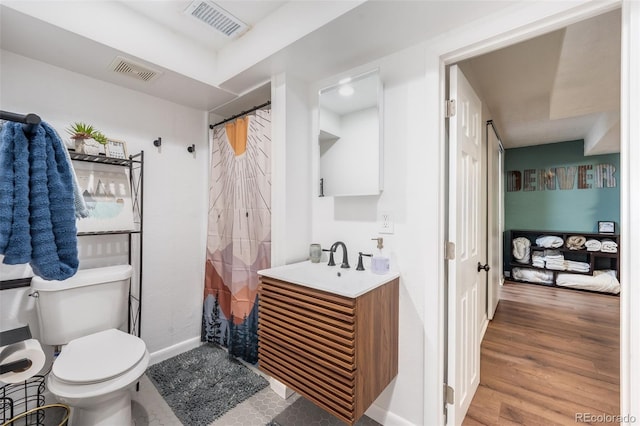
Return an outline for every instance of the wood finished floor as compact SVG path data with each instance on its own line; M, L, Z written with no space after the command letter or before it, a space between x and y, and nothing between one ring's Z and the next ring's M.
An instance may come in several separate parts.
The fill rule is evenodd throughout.
M506 282L501 291L500 300L494 319L490 322L482 343L480 384L462 425L566 425L585 424L576 420L576 413L589 413L593 415L619 415L619 297L538 285ZM617 424L614 422L594 423L593 424Z

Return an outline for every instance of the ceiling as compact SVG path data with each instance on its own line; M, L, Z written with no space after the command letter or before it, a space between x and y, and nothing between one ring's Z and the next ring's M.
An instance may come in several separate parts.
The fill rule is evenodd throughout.
M504 146L508 148L583 139L585 140L585 154L589 155L619 152L620 84L620 10L615 10L557 31L461 62L459 66L485 104L498 130Z
M214 31L206 24L193 19L185 11L192 2L191 0L180 0L174 1L164 0L156 1L120 0L119 3L139 14L141 19L148 19L193 42L200 44L208 51L215 52L233 42L234 38L230 38L220 32ZM258 1L254 0L230 1L215 1L216 4L236 18L253 27L287 2L285 1Z
M425 40L440 36L479 17L498 12L514 4L507 1L463 1L420 1L385 0L219 1L215 3L249 26L248 32L231 39L184 13L191 0L137 0L92 2L68 0L1 0L0 5L0 48L82 74L191 107L212 112L218 117L225 118L268 100L270 76L283 72L310 83L322 80ZM612 12L556 32L460 63L461 67L487 105L507 147L585 138L592 147L590 154L603 148L602 140L615 140L615 124L619 118L619 57L620 23L619 12ZM157 72L157 79L147 82L113 72L108 68L118 55ZM86 16L96 16L112 25L98 25Z

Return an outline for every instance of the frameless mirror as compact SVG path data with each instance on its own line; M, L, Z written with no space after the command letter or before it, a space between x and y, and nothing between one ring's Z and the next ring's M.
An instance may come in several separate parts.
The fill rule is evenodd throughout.
M338 196L371 195L379 194L382 188L382 166L381 109L382 87L378 71L374 70L351 78L341 80L338 84L319 90L319 101L320 191L319 196Z

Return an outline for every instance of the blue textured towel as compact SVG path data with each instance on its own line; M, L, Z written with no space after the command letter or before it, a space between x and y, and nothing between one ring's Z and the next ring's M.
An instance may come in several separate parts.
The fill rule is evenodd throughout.
M78 267L78 258L72 171L64 146L54 129L44 122L39 125L34 134L27 139L21 124L9 122L3 125L0 137L0 254L4 254L4 264L17 264L30 263L34 273L48 280L62 280L74 276Z

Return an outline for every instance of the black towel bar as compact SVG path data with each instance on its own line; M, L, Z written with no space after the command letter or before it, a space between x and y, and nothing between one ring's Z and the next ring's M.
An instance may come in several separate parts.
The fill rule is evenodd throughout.
M31 113L24 115L10 112L6 111L0 111L0 119L14 122L23 123L25 124L24 131L28 133L32 133L35 129L37 125L41 123L41 119L38 115Z

